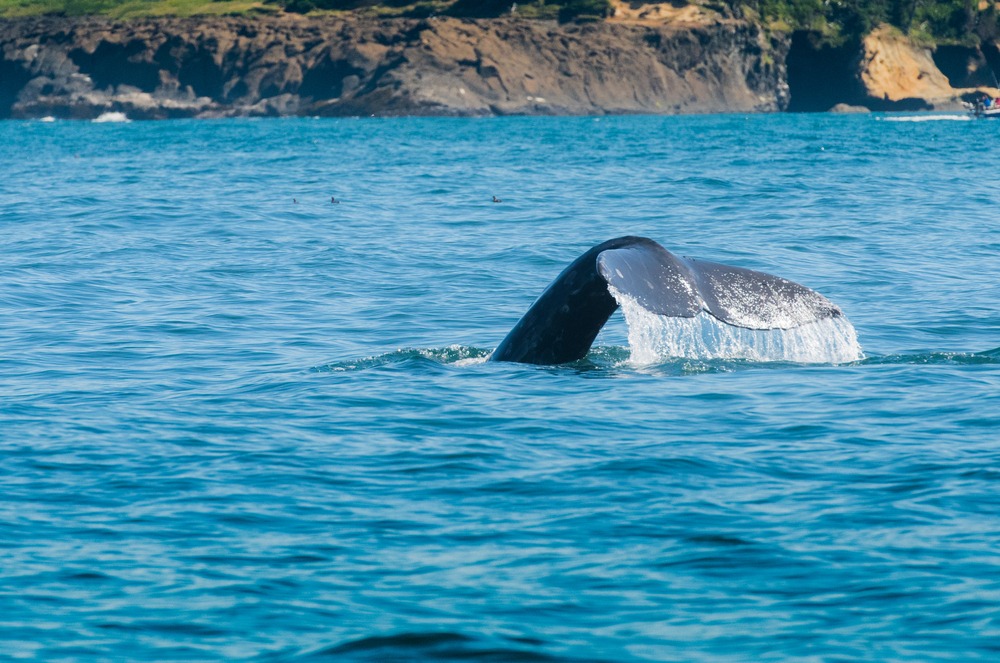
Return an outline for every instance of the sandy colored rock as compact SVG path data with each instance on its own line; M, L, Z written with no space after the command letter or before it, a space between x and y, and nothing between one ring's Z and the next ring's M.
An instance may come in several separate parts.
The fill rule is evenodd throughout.
M632 24L652 25L669 24L677 26L685 25L690 26L705 26L715 24L721 21L723 17L718 11L696 3L685 4L679 6L673 2L637 2L629 0L612 0L611 4L612 8L608 21Z
M894 28L883 26L870 33L863 41L863 57L860 74L862 82L869 96L896 101L913 98L929 100L947 98L953 95L952 87L934 63L930 49L918 47Z
M962 97L981 89L992 96L1000 94L995 88L953 88L948 79L935 64L931 49L917 45L896 29L889 26L881 26L864 38L862 43L863 51L859 69L859 76L867 96L872 99L901 103L902 107L916 109L954 110L963 108Z

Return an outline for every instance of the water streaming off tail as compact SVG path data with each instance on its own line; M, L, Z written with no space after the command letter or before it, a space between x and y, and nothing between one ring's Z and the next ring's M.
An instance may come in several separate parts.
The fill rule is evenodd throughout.
M659 315L642 308L633 298L609 287L612 294L619 303L628 327L628 340L631 352L630 362L641 365L658 363L670 358L719 359L748 359L754 361L783 361L803 363L843 363L861 359L863 355L854 327L845 317L830 318L784 330L755 330L732 326L722 322L707 313L702 313L693 318L678 318Z

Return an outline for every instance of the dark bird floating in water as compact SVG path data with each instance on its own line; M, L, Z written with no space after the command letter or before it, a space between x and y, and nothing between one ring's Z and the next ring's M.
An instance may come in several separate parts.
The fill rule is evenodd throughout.
M501 199L494 195L493 197L492 195L492 202L495 203L501 203L503 202L502 199Z
M609 288L636 301L639 306L652 313L670 317L692 318L703 312L729 325L756 330L790 329L821 320L844 315L839 308L823 296L797 283L765 273L696 259L675 256L654 241L641 237L628 236L607 241L590 249L567 267L549 286L492 353L490 360L538 364L558 364L579 360L587 354L598 333L619 305Z

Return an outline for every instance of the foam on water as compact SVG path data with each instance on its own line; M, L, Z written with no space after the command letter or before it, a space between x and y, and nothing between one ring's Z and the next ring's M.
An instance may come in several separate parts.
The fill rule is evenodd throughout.
M375 368L407 362L427 360L439 364L453 364L459 366L468 366L480 364L487 361L490 351L484 349L454 344L444 348L402 348L392 352L356 359L340 361L316 367L312 370L327 372L350 372Z
M655 364L671 358L706 359L744 359L767 362L828 363L845 363L862 359L863 355L854 327L845 317L828 318L789 329L755 330L729 325L704 312L693 318L678 318L659 315L645 309L633 298L609 286L610 291L620 305L628 327L628 339L631 350L630 362L637 365Z
M131 121L124 112L104 112L92 121L96 123L125 123Z
M878 118L881 120L892 122L918 122L941 121L970 121L976 119L969 115L959 115L950 114L946 115L926 115Z

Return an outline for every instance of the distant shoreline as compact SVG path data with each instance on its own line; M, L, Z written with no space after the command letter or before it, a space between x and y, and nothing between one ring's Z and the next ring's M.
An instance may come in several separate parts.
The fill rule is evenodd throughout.
M44 17L0 20L0 118L94 119L106 113L122 113L132 120L250 116L458 116L748 113L830 109L838 103L848 110L956 110L976 86L959 87L939 69L934 54L887 30L873 33L860 44L846 44L836 53L826 46L810 46L808 34L771 32L750 21L717 18L696 23L559 22L521 19L382 19L351 15L304 16L281 14L238 17L148 18L119 21L96 17L72 18ZM956 72L977 52L947 54Z

